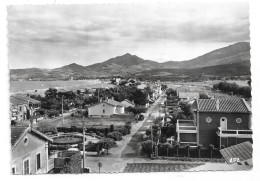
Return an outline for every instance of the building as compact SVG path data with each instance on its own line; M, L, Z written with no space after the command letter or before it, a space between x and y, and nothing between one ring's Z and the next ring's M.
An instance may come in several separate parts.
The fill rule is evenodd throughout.
M135 105L134 101L130 101L127 99L123 100L125 101L121 101L121 105L122 104L126 107L135 107Z
M11 120L16 121L22 121L27 120L32 116L34 115L36 110L40 108L41 104L41 102L37 100L33 99L29 97L22 96L16 95L12 95L10 98L10 108Z
M88 113L90 117L110 117L111 115L118 114L124 114L125 112L125 105L112 99L108 99L108 100L103 101L96 104L92 105L88 107Z
M194 145L200 144L206 146L212 144L219 148L223 147L227 147L238 144L243 142L248 141L252 142L251 117L251 110L248 104L242 99L199 99L194 102L193 106L194 116L194 120L177 120L176 130L178 135L178 141L181 143L188 143Z
M179 92L178 95L180 101L192 100L199 99L199 93L193 92Z
M252 162L252 154L253 150L252 145L249 141L238 144L220 150L220 152L225 159L228 164L233 164L238 163L244 165L253 165Z
M52 142L52 139L51 139L42 133L30 127L18 126L11 126L11 142L12 150L11 148L12 153L11 164L12 170L12 174L39 174L48 173L49 169L48 156L48 142Z

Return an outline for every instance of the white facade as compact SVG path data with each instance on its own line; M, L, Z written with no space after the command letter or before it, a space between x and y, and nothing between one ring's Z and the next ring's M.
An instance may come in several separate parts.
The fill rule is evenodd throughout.
M124 106L125 104L125 107L135 107L135 104L132 102L128 100L125 100L121 102Z
M101 102L88 108L88 112L89 116L97 116L106 117L110 116L114 114L124 114L124 107L118 106L113 105L106 102Z

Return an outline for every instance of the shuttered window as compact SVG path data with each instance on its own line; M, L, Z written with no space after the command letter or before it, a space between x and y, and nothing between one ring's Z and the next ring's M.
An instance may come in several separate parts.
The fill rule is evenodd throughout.
M39 152L36 157L36 170L37 170L41 168L41 156Z

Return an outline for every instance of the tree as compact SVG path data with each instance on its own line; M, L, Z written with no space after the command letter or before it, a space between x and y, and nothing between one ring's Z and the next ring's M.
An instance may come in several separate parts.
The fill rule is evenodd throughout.
M107 153L108 155L108 151L110 148L117 147L117 145L115 141L113 139L109 138L102 138L96 143L99 144L100 149L104 148L107 149Z
M180 101L179 106L183 112L183 114L184 114L186 118L184 119L193 119L194 118L193 113L191 106L192 105L190 105L186 103L181 102ZM179 116L181 115L180 113ZM181 119L183 118L178 118Z

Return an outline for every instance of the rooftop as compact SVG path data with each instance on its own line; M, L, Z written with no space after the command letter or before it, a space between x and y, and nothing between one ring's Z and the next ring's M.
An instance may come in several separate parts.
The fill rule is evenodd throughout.
M194 102L193 107L195 109L201 112L220 112L237 113L247 113L251 112L250 106L247 104L243 98L239 99L199 99Z
M37 104L42 103L40 101L33 99L32 98L18 95L12 95L10 98L10 100L13 105L17 105L26 104L29 102L35 104Z
M191 92L179 92L179 98L187 98L191 99L194 98L199 98L199 93Z
M228 164L234 163L232 162L233 158L239 158L240 161L244 161L252 158L252 150L253 152L252 144L248 141L246 142L245 142L232 146L222 149L220 151L222 155L225 159Z

